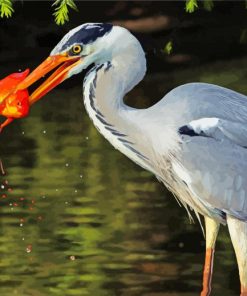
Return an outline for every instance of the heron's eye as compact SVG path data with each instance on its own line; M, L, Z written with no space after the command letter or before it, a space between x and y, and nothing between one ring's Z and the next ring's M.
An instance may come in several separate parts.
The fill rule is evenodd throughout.
M80 45L74 45L71 49L72 54L76 54L76 55L80 53L82 50L82 46Z

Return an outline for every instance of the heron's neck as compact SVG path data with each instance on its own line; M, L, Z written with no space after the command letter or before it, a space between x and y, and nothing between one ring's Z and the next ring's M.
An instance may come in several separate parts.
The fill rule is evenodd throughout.
M111 61L99 63L89 72L84 81L84 85L85 89L90 88L95 93L89 99L90 93L84 93L86 103L87 99L94 100L95 104L98 105L98 109L103 112L103 108L108 113L109 110L116 111L123 107L128 108L123 102L124 95L128 92L143 79L146 71L146 62L145 55L139 43L134 45L127 50L116 55Z
M141 81L145 74L146 70L146 62L145 55L140 44L135 42L133 46L129 46L127 50L117 54L109 61L96 65L87 75L84 81L84 100L86 108L91 118L96 126L99 127L100 123L96 118L101 117L110 124L117 124L121 122L120 113L125 114L135 110L136 109L131 108L124 104L123 99L125 94L130 91L133 87ZM125 118L126 125L128 118Z
M89 72L84 82L84 101L87 111L95 126L106 139L114 146L133 160L139 163L138 159L145 159L145 156L135 148L135 134L138 134L138 127L135 116L139 111L124 104L123 97L129 91L144 77L146 70L146 62L144 54L140 46L130 53L118 55L109 62L98 65Z

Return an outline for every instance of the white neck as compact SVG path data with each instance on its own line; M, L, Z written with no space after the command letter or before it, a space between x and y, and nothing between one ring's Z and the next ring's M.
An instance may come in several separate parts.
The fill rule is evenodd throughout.
M92 121L101 134L116 148L143 167L148 168L146 156L141 153L135 145L138 134L138 124L135 120L135 114L142 111L130 107L124 104L123 99L124 95L129 91L144 77L146 70L146 61L144 53L139 43L134 43L132 47L129 46L127 51L120 53L112 58L111 61L106 62L97 65L89 72L84 81L84 101L86 109Z

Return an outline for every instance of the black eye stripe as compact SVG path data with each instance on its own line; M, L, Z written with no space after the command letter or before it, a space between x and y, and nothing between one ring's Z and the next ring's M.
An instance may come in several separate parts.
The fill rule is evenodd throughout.
M66 42L62 45L61 50L64 50L73 44L79 43L80 44L85 44L83 45L89 44L95 41L96 39L101 37L107 34L112 30L113 26L112 24L102 23L95 23L93 24L84 24L84 25L80 27L80 29L71 36L69 38Z

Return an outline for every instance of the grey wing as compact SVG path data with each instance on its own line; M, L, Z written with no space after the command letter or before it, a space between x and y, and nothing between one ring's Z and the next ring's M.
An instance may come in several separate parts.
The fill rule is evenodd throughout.
M247 220L247 176L246 172L247 166L247 97L234 91L214 85L201 83L192 83L180 87L171 92L171 102L174 95L178 98L176 92L183 94L183 98L185 109L181 118L183 125L179 127L179 132L184 139L182 140L181 161L189 176L188 186L207 208L213 211L217 209L243 220Z
M180 132L181 146L180 162L183 169L178 169L177 173L182 180L187 184L193 196L196 196L205 207L213 212L221 211L247 221L247 148L247 97L239 93L226 88L210 84L202 83L191 83L177 87L167 94L164 99L152 107L150 111L159 114L163 112L167 115L163 119L166 124L170 122Z
M233 143L242 147L247 147L247 124L240 122L235 122L228 120L227 120L214 117L210 118L201 118L190 122L186 125L179 128L179 131L181 134L185 134L193 136L199 136L210 137L220 141L226 139Z
M163 99L151 108L155 113L159 113L160 110L164 110L169 120L174 122L174 124L183 125L191 121L202 118L219 118L223 120L228 120L232 122L243 122L247 124L247 97L244 95L229 89L212 84L202 83L188 83L190 84L185 84L178 87L169 92Z
M247 179L246 175L247 165L247 150L245 147L247 143L247 139L246 134L243 134L246 128L239 123L234 127L234 122L231 127L229 122L224 122L225 128L222 127L222 121L218 119L217 127L213 126L206 128L202 126L195 128L195 122L190 123L186 126L181 127L179 130L182 140L181 148L181 164L186 173L180 176L182 179L186 174L186 180L184 180L191 191L207 208L213 212L216 209L236 217L242 220L247 220ZM198 119L202 121L205 119Z

